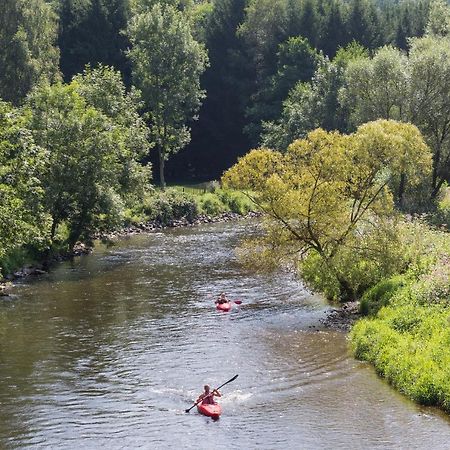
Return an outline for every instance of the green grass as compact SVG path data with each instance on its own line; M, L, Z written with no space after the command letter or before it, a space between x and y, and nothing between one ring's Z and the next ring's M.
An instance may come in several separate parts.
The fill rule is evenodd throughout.
M401 392L420 404L438 406L450 413L450 298L444 298L439 301L423 302L421 287L423 280L405 282L405 278L383 282L367 296L369 305L376 305L375 309L368 309L375 313L372 317L360 320L353 328L351 334L351 345L356 358L373 363L378 374L384 377ZM378 310L382 303L387 305Z

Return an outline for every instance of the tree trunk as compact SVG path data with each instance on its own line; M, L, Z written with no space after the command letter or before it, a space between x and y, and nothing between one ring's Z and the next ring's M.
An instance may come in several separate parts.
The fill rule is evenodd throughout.
M58 220L55 218L53 218L52 222L51 231L51 235L50 237L52 244L56 233L56 231L58 224Z
M340 286L340 299L341 303L343 303L356 300L356 294L348 281L340 277L338 277L338 281Z
M398 205L400 210L402 210L403 206L404 194L406 186L406 176L403 172L400 177L400 181L398 191Z
M159 152L159 167L160 179L160 183L162 190L165 190L166 186L166 184L164 174L165 161L164 156L164 152L160 147Z

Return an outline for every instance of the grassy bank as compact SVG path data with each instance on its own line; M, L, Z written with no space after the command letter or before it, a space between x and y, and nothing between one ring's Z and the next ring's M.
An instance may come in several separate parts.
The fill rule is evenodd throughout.
M199 186L174 186L165 191L155 190L145 196L143 202L130 209L125 209L120 217L83 235L82 242L88 245L92 245L92 236L99 233L109 233L133 225L138 225L151 222L163 226L168 226L175 221L184 220L194 222L199 216L206 215L213 218L228 212L243 215L255 209L254 204L241 192L220 189L211 183ZM19 269L29 266L40 268L48 262L69 254L69 248L67 242L69 235L67 228L63 222L58 228L56 238L51 246L41 242L37 244L31 242L16 248L6 254L0 261L0 275L12 274Z
M380 282L364 294L361 303L361 310L367 317L357 322L351 332L351 343L355 356L359 359L372 363L380 375L384 377L401 392L420 404L437 406L450 413L450 235L446 232L429 229L424 223L410 226L411 234L404 239L411 239L409 262L404 273Z

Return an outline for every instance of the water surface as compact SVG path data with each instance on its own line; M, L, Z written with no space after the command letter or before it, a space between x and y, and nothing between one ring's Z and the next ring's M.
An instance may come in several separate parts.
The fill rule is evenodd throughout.
M244 271L237 263L233 251L252 223L240 222L182 229L128 238L109 248L99 247L93 255L58 265L50 274L16 287L14 299L0 301L0 448L107 449L167 448L206 449L366 449L370 448L445 449L450 448L450 420L437 410L420 408L396 392L376 376L372 368L353 359L349 353L346 334L323 329L319 321L327 308L320 297L310 295L299 283L287 274L259 275ZM185 410L200 392L203 384L219 385L236 374L239 379L223 388L223 415L217 422ZM222 291L244 302L228 314L214 310L212 296Z

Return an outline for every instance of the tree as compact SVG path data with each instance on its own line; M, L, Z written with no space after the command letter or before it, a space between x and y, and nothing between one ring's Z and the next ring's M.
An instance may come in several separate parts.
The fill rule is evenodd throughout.
M121 202L119 177L122 169L117 142L121 141L121 129L115 127L113 121L89 105L77 92L77 84L67 85L57 84L50 86L43 85L29 96L27 103L31 116L29 126L37 143L46 150L47 156L40 178L45 190L43 198L44 207L51 217L51 240L55 238L58 225L64 220L68 225L69 231L68 244L71 249L81 236L88 237L92 231L96 229L102 216L120 217Z
M450 8L447 2L443 0L434 0L431 2L427 26L426 29L426 34L433 36L439 37L448 36L450 33Z
M329 130L339 129L343 127L340 106L337 100L338 91L342 84L341 80L342 76L340 68L325 59L317 70L314 76L310 82L300 82L295 85L283 103L283 109L280 119L276 121L263 123L263 131L261 142L264 147L273 148L284 152L294 140L305 137L312 130L319 127Z
M282 108L282 102L297 82L308 81L311 79L316 69L323 57L314 49L311 46L307 39L300 37L291 37L287 41L280 43L277 55L277 72L272 76L267 78L265 83L261 87L259 91L252 97L253 102L251 106L247 108L247 115L252 122L251 127L248 127L249 131L256 135L255 139L259 141L261 133L262 122L276 119L280 115Z
M352 0L350 3L348 16L346 22L346 27L349 32L348 41L354 40L366 48L373 49L377 47L381 43L380 34L381 28L380 26L378 12L373 3L365 0Z
M43 0L1 0L0 5L0 97L17 105L21 102L29 91L42 78L53 82L58 76L58 68L59 52L55 44L57 35L57 25L56 16L51 6Z
M121 71L128 84L130 80L129 66L124 52L130 44L124 32L130 16L129 4L128 0L60 0L59 14L60 20L60 25L58 42L61 50L61 69L67 82L76 74L81 72L87 64L95 65L99 63L112 66Z
M229 167L235 163L238 157L246 152L249 146L243 131L245 124L245 107L253 79L250 66L244 54L243 40L237 36L237 31L244 18L246 0L216 0L212 5L212 10L207 19L204 32L210 65L202 76L201 83L207 94L199 113L199 120L192 123L192 140L188 146L173 159L171 164L172 170L178 170L179 175L186 177L186 167L198 179L208 179L221 176L224 167Z
M41 207L42 187L38 177L41 167L46 155L42 148L35 145L30 132L25 128L26 119L20 112L5 102L0 102L0 261L11 250L25 243L45 241L45 231L46 227L45 218Z
M410 57L391 47L386 47L377 51L372 59L362 59L353 61L347 68L345 88L341 92L341 100L344 104L351 105L351 119L354 125L379 118L392 118L413 123L420 129L433 151L433 171L429 189L432 201L436 198L444 182L450 179L450 38L427 36L411 40ZM398 198L401 205L406 180L401 180L399 184Z
M352 105L351 118L353 124L358 125L371 120L375 120L379 118L402 120L408 119L409 80L406 55L394 47L384 47L376 51L373 58L361 58L351 61L347 68L345 87L340 94L342 103Z
M139 110L142 106L140 92L133 88L127 93L120 73L111 67L100 65L96 68L86 67L83 73L74 77L73 82L77 93L91 106L106 116L113 122L116 133L116 145L120 174L118 179L121 186L120 192L122 197L131 201L141 200L148 187L151 175L150 166L145 167L138 161L142 160L152 146L149 142L149 130L144 120L139 114Z
M343 47L348 43L345 28L345 24L343 16L342 18L341 5L335 0L331 0L328 9L325 13L325 16L323 20L322 30L320 38L319 47L323 52L327 56L331 59L334 57L339 47Z
M309 133L306 139L295 141L284 154L264 149L254 150L244 157L223 176L224 185L249 192L254 202L261 207L267 218L266 235L250 242L250 246L258 261L277 264L280 260L293 259L300 262L311 256L319 258L329 276L338 282L340 298L344 300L356 299L357 291L345 268L338 264L342 250L356 241L363 225L367 228L377 228L377 219L389 216L392 210L392 197L389 191L390 180L398 172L407 173L411 181L417 183L431 167L431 154L417 128L409 124L381 120L363 125L353 135L342 135L337 132L329 133L319 129Z
M339 49L332 63L326 58L321 61L313 77L310 82L300 82L295 85L284 102L281 117L276 121L263 123L263 132L261 142L263 146L283 151L295 140L306 137L307 133L319 127L329 131L334 130L345 131L348 127L348 114L347 109L342 107L338 99L338 95L343 86L345 69L350 61L362 58L367 58L368 54L360 45L353 43L344 48Z
M417 38L412 41L409 61L411 85L410 90L410 120L419 127L433 150L433 170L431 182L431 199L436 198L444 182L450 182L450 39L427 36L423 38Z
M193 120L205 94L200 87L200 77L207 65L207 55L204 47L193 39L188 21L183 14L172 7L156 4L150 11L135 16L129 26L128 31L133 47L128 53L133 65L133 78L137 86L141 89L150 126L151 133L159 154L160 183L165 189L164 166L169 156L185 146L190 141L190 131L186 124L188 120Z
M316 1L310 0L305 0L302 4L302 8L301 15L299 21L299 34L308 40L314 48L316 48L319 40L319 33L320 27L318 14L316 8Z

